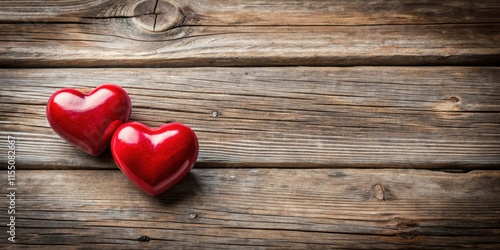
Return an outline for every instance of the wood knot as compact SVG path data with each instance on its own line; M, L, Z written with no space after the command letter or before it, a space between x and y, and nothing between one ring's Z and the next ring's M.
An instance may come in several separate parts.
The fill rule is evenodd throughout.
M377 184L372 187L372 192L374 197L379 200L385 200L385 192L383 186L381 184Z
M397 235L404 239L411 240L417 237L418 232L417 230L420 224L415 221L398 217L396 217L395 219L394 217L395 228L397 231Z
M136 4L134 8L134 22L140 27L149 31L155 32L159 32L168 30L173 28L179 25L182 21L184 16L182 12L175 4L165 0L145 0Z
M395 228L398 230L411 230L416 229L419 225L416 221L399 217L395 217L393 220L393 221L395 224Z
M460 101L461 100L457 97L453 96L452 97L451 96L449 100L454 103L456 103Z
M438 102L435 106L435 110L437 111L444 112L451 112L460 111L462 108L462 101L460 97L456 96L453 96L442 99L439 103Z

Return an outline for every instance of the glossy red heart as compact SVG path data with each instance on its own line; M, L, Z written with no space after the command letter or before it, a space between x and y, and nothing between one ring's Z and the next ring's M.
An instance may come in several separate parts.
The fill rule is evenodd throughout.
M87 94L75 89L67 88L56 91L50 98L47 105L46 112L47 118L50 125L57 134L67 141L89 154L95 156L99 155L106 149L115 130L121 125L128 121L131 113L131 100L127 93L119 86L110 84L106 84L98 87Z
M167 190L176 184L188 174L195 164L199 150L198 140L196 135L192 129L185 125L178 123L173 123L164 125L156 129L152 129L138 122L129 122L118 128L112 138L111 143L111 149L114 160L123 173L134 183L148 194L152 196L155 196Z

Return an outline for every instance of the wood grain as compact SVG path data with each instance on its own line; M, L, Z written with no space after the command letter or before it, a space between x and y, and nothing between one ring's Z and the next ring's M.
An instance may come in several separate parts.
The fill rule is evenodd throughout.
M137 188L118 171L109 170L95 171L17 171L16 212L17 242L8 246L42 246L130 248L226 248L245 247L255 249L273 248L284 249L364 248L371 249L375 246L386 249L416 248L421 249L476 247L494 249L500 246L499 232L500 220L500 171L473 171L469 173L457 174L421 170L329 169L195 169L188 178L160 197L149 197ZM137 241L143 235L152 239L148 242ZM6 182L1 181L0 186L3 195L6 189ZM0 199L1 207L7 207L5 199ZM1 171L0 179L6 179L6 173ZM6 220L6 213L0 213L2 221Z
M415 0L411 1L317 1L229 1L225 2L217 1L91 1L57 1L3 1L0 6L0 67L59 67L212 66L331 65L470 65L475 64L488 65L500 63L500 23L498 1L479 1L473 2L464 0L442 1Z
M500 0L430 0L338 0L334 1L252 0L1 0L0 8L0 155L7 155L7 135L16 136L16 244L3 244L0 248L151 249L451 249L463 248L500 249L500 170L500 120ZM188 177L172 189L158 197L147 196L118 171L109 152L101 157L90 157L68 145L51 130L45 118L46 101L53 92L66 86L87 90L108 82L118 83L130 93L133 104L132 119L153 127L176 120L193 127L200 139L201 152L196 166ZM0 221L8 223L7 171L0 171L0 208ZM313 66L378 66L374 67L317 67ZM307 67L272 67L268 66L312 66Z
M299 1L277 0L270 1L252 0L238 0L228 1L206 0L139 1L131 0L32 0L28 1L10 0L2 0L0 4L0 22L25 22L48 21L70 22L87 18L131 18L165 13L158 7L163 4L172 4L190 18L186 20L182 24L210 26L216 25L235 26L250 26L254 25L273 26L285 25L287 26L308 25L314 26L321 25L382 25L419 24L498 23L500 19L498 15L500 4L495 0L470 1L464 0L447 0L443 1L421 0L394 1L376 0L368 2L357 0L343 0L329 1L319 0Z
M4 84L0 92L0 138L9 135L18 137L18 163L25 169L68 168L73 169L116 168L109 154L99 158L86 156L59 138L49 127L45 117L45 104L52 93L62 87L91 88L110 81L119 84L129 92L133 105L132 119L153 127L172 121L182 122L192 127L199 136L201 149L198 166L321 167L382 167L449 168L496 168L500 163L500 69L491 67L369 67L329 68L298 67L294 68L232 68L90 69L1 69L0 76ZM0 149L6 149L6 140L0 140Z

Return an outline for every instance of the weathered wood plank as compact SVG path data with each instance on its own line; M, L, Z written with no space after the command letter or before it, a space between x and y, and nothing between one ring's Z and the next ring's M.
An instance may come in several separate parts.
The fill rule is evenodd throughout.
M440 65L495 64L500 63L500 21L500 4L496 1L468 1L464 0L442 1L415 0L411 1L372 1L368 3L357 1L273 1L272 3L260 1L174 1L170 3L162 1L151 1L143 3L135 1L78 1L63 3L59 1L1 1L0 6L0 67L69 67L128 66L239 66L300 65Z
M98 158L86 156L63 141L50 129L45 117L45 104L51 94L61 87L92 88L104 83L113 82L122 85L131 95L133 106L132 119L154 127L173 120L190 125L199 136L201 149L198 166L235 166L286 167L294 166L353 167L486 168L497 167L500 163L500 69L492 67L376 67L322 68L300 67L296 68L263 68L93 69L1 69L0 74L3 84L0 94L0 138L10 135L18 137L18 164L24 168L116 168L109 154ZM0 148L6 149L6 140L0 140Z
M447 0L443 1L421 0L392 1L376 0L368 2L357 0L342 0L330 1L318 0L300 1L278 0L269 1L253 0L238 0L228 1L206 0L181 0L163 1L149 0L145 1L125 0L97 0L93 1L79 0L45 0L13 1L5 0L0 2L0 22L27 22L50 21L69 22L86 18L131 18L159 14L168 14L166 6L171 5L183 11L185 15L195 15L196 18L186 20L181 24L192 25L234 25L238 26L259 25L273 26L282 25L348 25L419 24L468 23L500 23L500 3L496 0L469 1L465 0Z
M368 248L398 249L407 247L423 249L436 248L480 247L494 249L500 246L499 230L500 222L500 171L474 171L467 173L455 174L423 170L325 169L294 170L290 169L195 169L188 178L166 193L156 198L145 195L118 171L16 171L18 191L16 195L16 246L55 245L96 247L133 248L183 247L194 248L232 248L236 247L267 248ZM1 181L0 188L3 195L6 191L6 181ZM141 236L151 237L150 242L138 242ZM7 199L0 199L1 207L7 207ZM6 172L1 171L0 179L7 180ZM6 213L0 213L1 221L6 221Z

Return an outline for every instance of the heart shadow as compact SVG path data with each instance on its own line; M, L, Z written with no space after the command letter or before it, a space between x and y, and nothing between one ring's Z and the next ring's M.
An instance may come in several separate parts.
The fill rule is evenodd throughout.
M192 171L187 176L173 187L165 192L157 196L152 198L156 199L162 206L169 207L174 207L180 204L184 206L189 206L196 199L197 195L200 195L201 191L200 184L195 175Z

